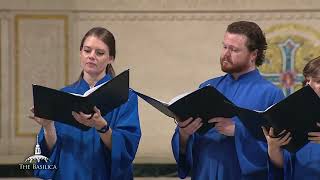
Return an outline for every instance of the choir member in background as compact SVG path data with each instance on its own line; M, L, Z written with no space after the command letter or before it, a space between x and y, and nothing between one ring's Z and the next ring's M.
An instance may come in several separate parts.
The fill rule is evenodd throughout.
M268 132L263 126L264 134L266 138L268 143L269 165L269 174L270 180L284 179L285 180L316 180L320 179L320 132L308 132L310 142L302 148L296 153L290 153L280 147L289 143L291 139L290 132L286 132L286 134L282 137L275 137L274 130L272 126ZM313 59L306 64L303 70L303 73L305 80L302 85L310 85L319 97L320 95L320 57L316 57L318 58ZM320 119L319 122L315 125L319 126L320 131Z

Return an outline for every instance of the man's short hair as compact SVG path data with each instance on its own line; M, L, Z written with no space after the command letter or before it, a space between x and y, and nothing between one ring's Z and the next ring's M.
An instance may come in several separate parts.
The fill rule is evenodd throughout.
M255 61L256 66L259 66L263 64L265 57L265 52L267 48L267 44L265 36L263 32L259 26L256 23L247 21L237 21L239 22L234 22L227 26L227 32L234 34L239 34L244 35L248 38L246 45L249 51L251 52L255 50L257 50L257 54L256 63Z

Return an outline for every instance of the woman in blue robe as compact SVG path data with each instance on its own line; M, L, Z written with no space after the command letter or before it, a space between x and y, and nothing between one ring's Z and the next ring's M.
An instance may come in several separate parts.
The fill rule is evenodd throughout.
M283 138L274 138L273 128L270 128L269 133L264 127L264 133L268 143L269 165L269 179L272 180L282 179L287 180L320 180L320 132L312 132L308 133L310 142L298 151L295 153L290 153L280 147L289 143L291 139L289 131ZM304 85L310 85L320 98L320 56L307 63L303 70L303 74L305 78ZM320 123L317 123L317 125L320 129Z
M130 89L128 101L104 116L102 117L98 108L94 107L95 112L93 116L79 112L72 112L72 114L77 121L87 126L93 127L87 131L83 131L74 127L54 121L43 119L36 117L30 117L38 122L42 127L39 134L39 142L43 155L50 159L49 163L39 162L57 168L45 169L38 169L34 171L35 176L43 179L94 180L113 180L117 179L126 180L133 179L133 170L132 164L137 150L141 135L138 113L137 97ZM99 85L112 79L115 75L114 71L111 65L114 61L116 52L115 47L115 40L113 34L104 28L96 27L88 31L82 39L80 47L80 63L82 68L82 72L78 81L62 89L62 91L79 94L83 94L91 88Z

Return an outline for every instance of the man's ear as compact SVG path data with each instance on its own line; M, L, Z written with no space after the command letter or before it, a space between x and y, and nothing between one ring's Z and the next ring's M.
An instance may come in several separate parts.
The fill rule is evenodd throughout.
M251 61L255 63L257 56L258 50L257 49L252 52L251 53Z

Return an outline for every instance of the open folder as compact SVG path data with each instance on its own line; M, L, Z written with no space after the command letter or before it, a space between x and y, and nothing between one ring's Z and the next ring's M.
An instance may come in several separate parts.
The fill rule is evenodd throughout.
M241 121L246 128L256 139L265 141L265 139L261 126L265 126L268 130L271 126L275 128L275 132L278 133L285 129L291 132L292 136L291 142L287 145L283 147L291 152L296 152L308 142L308 138L307 133L313 131L320 131L320 128L316 127L316 122L320 122L320 99L310 86L306 86L297 91L283 100L271 106L264 111L259 111L251 110L236 106L215 88L211 86L207 86L190 93L171 103L165 103L136 91L136 94L157 109L166 115L173 118L177 117L181 120L185 120L190 117L194 118L199 117L203 119L203 126L196 132L201 135L205 134L214 125L207 122L210 119L216 117L229 117L238 116Z
M102 116L103 116L110 112L115 108L126 102L128 100L129 86L129 69L120 74L109 81L90 89L82 95L77 94L73 94L50 88L42 86L37 85L33 85L33 92L34 110L35 116L56 121L70 125L78 128L83 130L87 130L91 128L77 122L72 115L72 111L78 112L82 112L86 114L92 114L94 113L93 109L95 105L100 111Z
M284 148L291 152L296 152L306 144L308 143L308 132L316 131L320 131L320 127L317 127L316 122L320 122L320 99L318 96L310 86L305 86L289 96L283 100L271 106L264 111L254 111L242 108L238 108L238 116L241 120L245 127L247 127L253 136L260 140L264 140L265 138L262 131L259 127L263 126L267 127L273 127L277 136L281 131L286 130L291 133L292 138L289 144L283 147Z
M232 117L236 115L235 105L223 95L216 89L211 86L207 86L190 93L183 96L170 103L166 103L136 91L134 92L141 98L164 114L170 117L174 118L178 118L183 121L190 117L196 118L201 117L203 125L200 129L196 132L200 134L205 134L208 130L212 128L214 124L208 122L209 119L216 117Z

